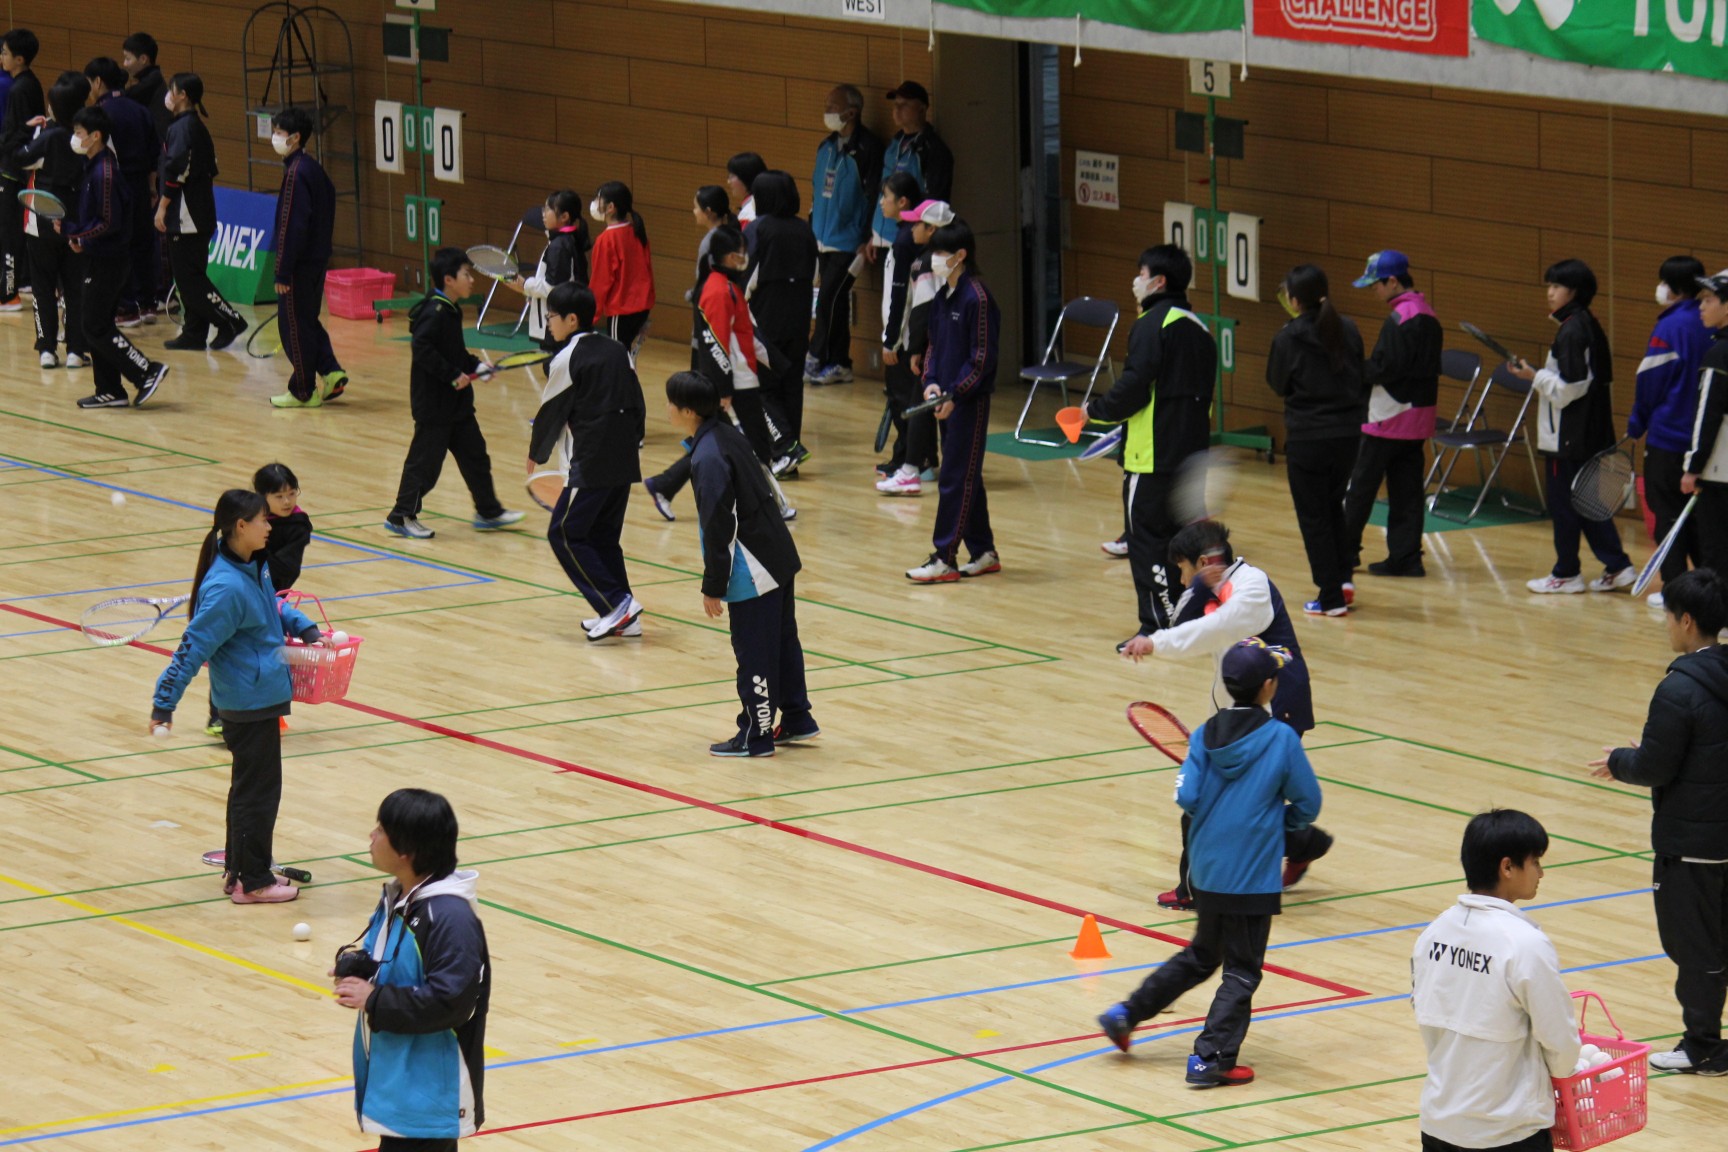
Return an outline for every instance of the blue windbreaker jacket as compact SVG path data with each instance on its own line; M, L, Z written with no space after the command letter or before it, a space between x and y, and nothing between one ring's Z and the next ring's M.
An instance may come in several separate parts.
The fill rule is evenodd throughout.
M1199 892L1239 895L1279 894L1285 830L1306 828L1319 816L1322 795L1296 732L1258 708L1229 708L1217 713L1192 734L1188 753L1177 780L1176 801L1193 818L1189 833L1190 885ZM1223 728L1235 737L1217 748L1209 748L1208 732Z
M1680 453L1690 448L1697 402L1699 367L1714 332L1703 324L1696 299L1678 301L1660 314L1637 372L1634 401L1627 422L1627 436L1647 438L1647 447Z
M262 548L246 563L221 544L197 595L197 606L176 651L156 684L153 702L155 714L171 714L201 666L209 664L212 702L220 713L240 714L265 712L286 703L293 695L289 671L280 654L287 634L313 643L321 635L317 624L296 609L276 599Z

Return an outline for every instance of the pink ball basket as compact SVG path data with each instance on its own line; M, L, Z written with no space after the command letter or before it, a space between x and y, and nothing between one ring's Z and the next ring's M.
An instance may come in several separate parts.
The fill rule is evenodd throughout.
M362 638L352 635L334 648L305 644L297 638L288 639L283 658L289 667L292 685L292 697L295 702L313 704L335 701L345 698L350 684ZM293 590L286 590L278 594L282 603L298 608L308 600L316 607L324 622L324 631L328 635L332 630L328 616L317 597Z
M1556 1122L1551 1132L1556 1149L1580 1150L1593 1148L1643 1129L1647 1122L1648 1058L1651 1046L1626 1040L1599 995L1590 991L1572 992L1573 999L1579 1001L1580 1035L1582 1042L1593 1044L1613 1057L1608 1062L1568 1077L1551 1079L1556 1099ZM1615 1034L1611 1037L1592 1034L1584 1029L1584 1015L1591 1000L1597 1003Z

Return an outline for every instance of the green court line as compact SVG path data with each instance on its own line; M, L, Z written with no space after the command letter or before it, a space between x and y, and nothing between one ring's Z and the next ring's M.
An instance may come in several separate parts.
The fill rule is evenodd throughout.
M38 542L25 544L0 545L0 552L6 551L128 539L150 536L181 533L202 533L208 529L195 526L180 527L127 533L113 533L90 537ZM389 510L387 505L377 507L322 513L320 518L331 518Z
M149 449L158 452L180 456L207 464L220 464L220 461L173 449L150 444L107 433L94 431L84 428L12 411L0 409L0 415L70 431L78 434ZM45 467L55 467L38 461L31 461L16 453L8 451L4 455Z
M982 1145L972 1145L955 1152L991 1152L995 1150L1021 1146L1046 1141L1099 1133L1126 1128L1143 1126L1151 1121L1137 1119L1029 1137L1025 1137Z
M29 752L0 743L0 749L12 754L36 761L36 764L23 766L19 768L4 770L8 772L15 771L25 768L40 768L49 767L61 769L97 781L107 779L96 774L71 767L58 761L46 759Z
M1459 816L1467 820L1473 817L1476 813L1443 805L1436 802L1422 800L1381 789L1316 774L1317 779L1324 783L1371 794ZM1627 856L1633 853L1575 838L1549 833L1550 840L1568 843L1617 856Z
M1172 1122L1120 1103L1103 1098L914 1036L894 1030L857 1015L848 1015L777 992L756 987L731 977L633 945L611 939L481 897L478 902L483 906L606 947L671 967L725 986L753 993L806 1012L821 1015L833 1021L869 1031L927 1051L958 1058L981 1068L1150 1122L1162 1124L1194 1136L1222 1144L1221 1139L1199 1130Z
M1578 776L1538 769L1490 758L1448 747L1385 733L1376 733L1371 730L1335 721L1322 721L1321 723L1349 730L1378 735L1385 739L1429 750L1442 752L1478 762L1511 769L1520 772L1565 782L1636 799L1647 799L1648 790L1633 790L1614 787L1599 782L1587 776Z

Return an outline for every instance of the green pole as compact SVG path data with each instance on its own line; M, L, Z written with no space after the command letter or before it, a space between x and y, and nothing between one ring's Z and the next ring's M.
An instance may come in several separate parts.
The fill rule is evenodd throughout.
M429 290L430 232L430 206L427 196L427 180L426 167L427 141L421 139L417 150L418 182L421 214L420 241L422 252L422 290ZM423 68L419 52L421 20L418 9L412 12L412 35L414 39L415 73L415 116L419 118L420 110L424 108L423 83ZM423 120L417 127L416 136L422 136L425 125Z
M1210 214L1207 225L1211 233L1208 238L1207 247L1212 256L1211 267L1211 287L1213 300L1214 336L1221 334L1222 322L1219 273L1219 253L1215 250L1218 238L1216 223L1219 205L1217 163L1215 149L1215 123L1216 97L1209 95L1207 101L1206 139L1209 168ZM1222 434L1224 430L1224 400L1222 390L1222 360L1220 356L1215 363L1215 393L1214 408L1216 433Z

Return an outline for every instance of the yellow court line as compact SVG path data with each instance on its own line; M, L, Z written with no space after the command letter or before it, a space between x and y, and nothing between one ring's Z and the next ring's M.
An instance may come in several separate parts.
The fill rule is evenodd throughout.
M131 1108L0 1129L1 1135L65 1126L159 1111L166 1112L253 1096L287 1092L339 1083L351 1083L352 1077L340 1076L262 1089L255 1089L159 1104Z
M267 967L228 953L122 916L114 916L99 907L66 896L55 896L54 901L90 914L94 913L106 920L211 957L324 996L334 996L333 989ZM50 890L1 874L0 881L36 895L53 896Z

